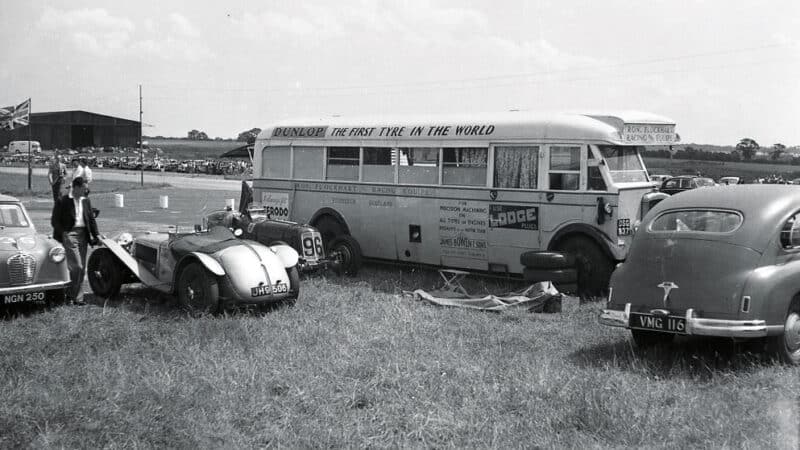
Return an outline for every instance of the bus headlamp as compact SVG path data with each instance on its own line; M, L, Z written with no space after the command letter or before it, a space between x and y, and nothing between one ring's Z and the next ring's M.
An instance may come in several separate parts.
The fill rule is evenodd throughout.
M604 208L605 213L609 215L612 215L613 211L612 205L609 203L605 203Z

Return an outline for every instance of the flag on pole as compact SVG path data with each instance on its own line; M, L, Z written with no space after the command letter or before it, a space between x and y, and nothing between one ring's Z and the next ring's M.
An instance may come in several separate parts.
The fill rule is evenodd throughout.
M11 130L24 127L29 125L31 100L30 98L17 106L11 106L0 108L0 129L7 129Z

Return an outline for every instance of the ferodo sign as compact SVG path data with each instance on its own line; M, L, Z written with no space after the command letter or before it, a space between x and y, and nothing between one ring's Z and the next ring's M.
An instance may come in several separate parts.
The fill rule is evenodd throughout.
M267 214L272 218L288 219L289 215L289 193L263 192L262 195L262 204Z
M493 228L508 228L530 230L538 230L538 207L515 205L491 204L489 209L490 215L489 225Z

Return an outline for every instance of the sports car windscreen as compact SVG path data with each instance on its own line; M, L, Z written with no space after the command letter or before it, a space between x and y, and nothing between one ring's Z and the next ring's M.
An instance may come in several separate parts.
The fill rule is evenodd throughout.
M613 180L615 183L636 182L643 182L647 181L647 174L639 156L639 152L644 148L640 146L600 146L599 148L605 160Z
M650 232L689 232L712 233L728 233L734 231L739 228L743 220L742 216L738 212L718 210L678 210L663 213L652 222L649 228Z
M20 206L15 204L2 204L0 207L0 227L7 227L22 228L29 227L29 224Z

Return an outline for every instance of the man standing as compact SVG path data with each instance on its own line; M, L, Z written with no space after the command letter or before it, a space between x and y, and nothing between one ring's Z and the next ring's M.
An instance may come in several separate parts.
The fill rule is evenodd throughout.
M71 176L72 180L73 180L79 177L84 179L84 171L83 167L80 162L79 158L73 158L72 161L73 170Z
M82 285L86 270L86 261L88 246L97 244L99 234L89 198L86 195L87 188L85 180L80 176L72 180L72 189L70 193L59 198L54 207L51 222L54 232L54 237L62 243L66 251L67 260L71 283L67 289L66 298L68 304L84 305Z
M56 203L61 195L61 191L66 174L66 165L63 163L60 155L54 153L48 172L48 179L51 185L54 203L55 201Z

